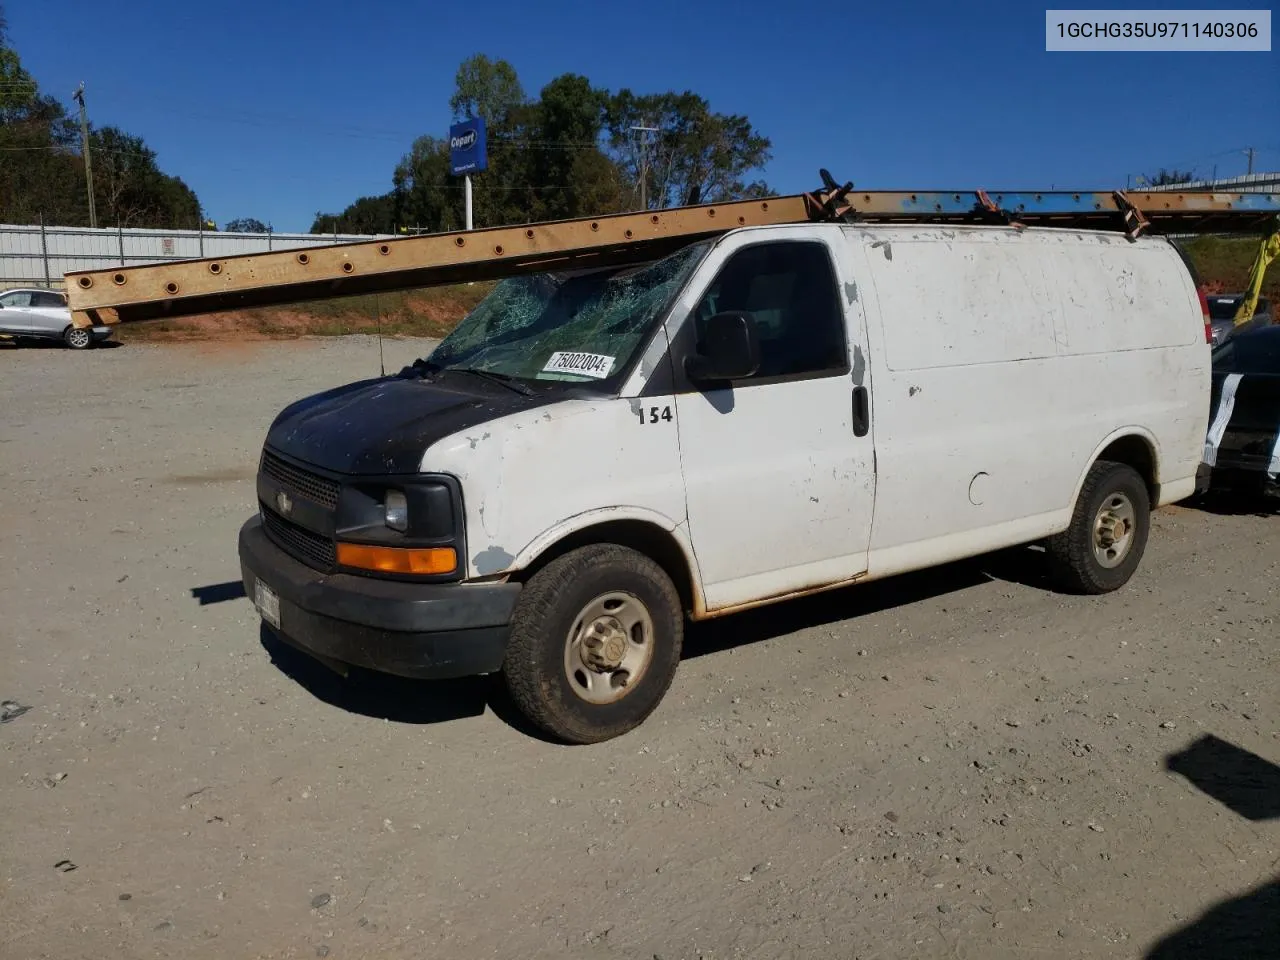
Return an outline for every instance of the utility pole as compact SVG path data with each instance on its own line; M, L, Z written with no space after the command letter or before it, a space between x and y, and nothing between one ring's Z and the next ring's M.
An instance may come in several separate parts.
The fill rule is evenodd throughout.
M79 105L79 112L82 137L82 149L84 161L88 193L88 200L90 227L97 228L93 181L91 166L89 135L86 107L84 97L84 85L83 80L73 95Z
M640 137L633 137L633 152L637 153L636 159L639 176L639 182L642 210L648 210L647 182L648 164L648 145L647 134L658 132L658 128L644 125L633 125L628 129L634 134L640 133ZM637 152L636 144L640 144Z
M1253 172L1253 164L1255 151L1253 147L1247 147L1244 152L1248 156L1247 174L1251 175Z

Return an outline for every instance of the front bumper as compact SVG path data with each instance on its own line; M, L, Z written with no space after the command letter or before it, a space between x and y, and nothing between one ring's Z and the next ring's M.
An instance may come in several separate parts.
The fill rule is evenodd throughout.
M244 592L256 604L259 579L279 597L279 626L269 625L286 643L319 657L380 672L421 679L449 678L496 672L501 667L509 634L509 624L522 585L517 583L447 584L413 584L348 574L324 574L295 560L267 537L259 515L245 522L239 534L239 552Z
M94 342L100 342L108 339L114 334L114 328L107 325L95 326L91 328L91 334Z

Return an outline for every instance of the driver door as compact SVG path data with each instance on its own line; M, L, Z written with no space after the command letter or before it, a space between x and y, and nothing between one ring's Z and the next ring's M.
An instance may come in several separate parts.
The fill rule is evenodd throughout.
M677 369L709 317L723 311L743 311L754 321L761 344L761 364L755 375L726 384L685 385L675 398L689 527L709 611L854 579L866 570L875 490L874 446L868 420L858 411L869 409L865 333L860 305L843 298L847 269L825 241L782 231L774 241L766 233L753 231L725 241L701 269L714 272L687 321L674 357Z

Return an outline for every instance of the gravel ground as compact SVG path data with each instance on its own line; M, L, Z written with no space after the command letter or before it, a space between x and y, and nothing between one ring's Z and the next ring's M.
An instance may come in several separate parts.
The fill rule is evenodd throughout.
M87 351L0 348L0 549L3 724L0 728L0 957L364 958L478 957L779 958L1276 957L1280 951L1280 663L1276 655L1280 518L1235 508L1174 508L1157 515L1146 562L1128 589L1101 599L1062 597L1044 589L1036 554L1022 550L745 614L695 628L670 697L639 731L607 744L579 749L548 744L525 729L489 680L424 685L362 675L346 683L265 637L237 582L236 529L254 507L252 473L269 420L292 398L378 371L377 341L351 338L287 343L143 346ZM423 342L387 341L389 370L428 350Z

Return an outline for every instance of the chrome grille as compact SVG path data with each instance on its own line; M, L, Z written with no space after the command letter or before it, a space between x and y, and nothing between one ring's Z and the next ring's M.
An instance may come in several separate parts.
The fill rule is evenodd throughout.
M295 491L302 496L329 509L335 509L338 501L339 486L336 482L297 467L264 450L261 467L263 473Z

